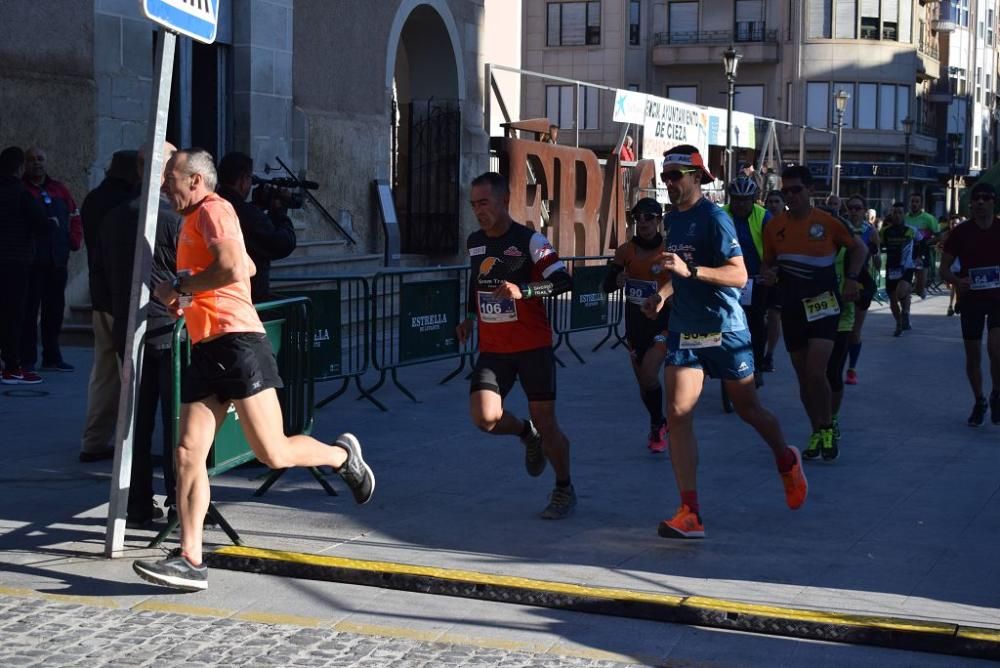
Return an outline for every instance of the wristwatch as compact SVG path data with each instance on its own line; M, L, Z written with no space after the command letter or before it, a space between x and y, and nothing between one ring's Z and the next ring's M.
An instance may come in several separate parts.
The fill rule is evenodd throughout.
M181 282L182 276L177 276L172 280L171 286L174 292L181 294L182 292L181 286Z
M687 266L690 272L690 278L697 281L698 273L698 266L691 262L686 262Z
M859 273L848 273L847 275L846 273L846 278L850 280L857 281L859 277Z

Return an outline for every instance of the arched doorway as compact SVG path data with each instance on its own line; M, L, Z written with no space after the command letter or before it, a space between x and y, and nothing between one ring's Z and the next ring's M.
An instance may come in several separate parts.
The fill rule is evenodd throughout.
M400 24L394 52L390 51L391 81L390 175L400 230L402 252L435 255L453 254L458 251L461 147L461 101L465 94L461 79L460 46L447 6L438 0L427 2L405 1L396 19Z

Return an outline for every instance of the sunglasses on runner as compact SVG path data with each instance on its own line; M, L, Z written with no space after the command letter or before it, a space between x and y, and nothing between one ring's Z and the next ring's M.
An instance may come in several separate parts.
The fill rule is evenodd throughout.
M634 216L635 221L654 222L658 221L659 217L657 214L651 213L642 213Z
M791 194L800 194L806 188L801 185L782 187L780 192L784 195Z
M698 172L696 169L688 169L684 170L673 170L661 173L661 176L664 181L676 182L682 179L685 175Z
M991 201L995 199L993 195L986 193L980 193L972 196L971 199L973 201Z

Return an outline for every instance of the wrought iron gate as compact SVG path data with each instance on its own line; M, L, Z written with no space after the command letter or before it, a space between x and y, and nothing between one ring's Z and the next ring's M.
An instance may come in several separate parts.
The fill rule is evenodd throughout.
M461 154L460 150L461 122L460 106L457 101L422 100L411 102L408 106L409 115L407 169L403 191L397 190L397 206L400 222L402 252L437 255L455 254L459 247L459 211L461 190L460 175Z

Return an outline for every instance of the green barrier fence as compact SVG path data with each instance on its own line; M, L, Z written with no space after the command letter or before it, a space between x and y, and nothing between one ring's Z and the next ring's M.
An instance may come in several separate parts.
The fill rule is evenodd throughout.
M418 400L398 379L398 368L457 358L460 365L439 382L444 384L459 374L472 359L476 343L475 337L463 345L458 344L456 328L467 310L466 299L470 268L464 265L425 268L387 270L377 273L371 280L372 327L371 350L371 366L380 373L378 381L364 392L371 395L381 387L389 376L396 387L414 402ZM388 410L376 401L381 410Z
M312 342L311 361L313 382L342 382L339 388L315 404L315 408L321 408L346 392L352 382L364 397L384 409L362 386L361 378L369 369L372 328L370 283L367 277L356 275L321 275L275 278L271 282L286 284L279 289L282 295L306 297L311 301ZM318 284L322 287L301 287L303 283Z
M561 258L574 280L571 293L551 299L549 313L556 339L553 348L557 349L564 344L581 364L584 360L571 343L572 333L604 329L608 333L591 350L596 351L613 336L620 340L616 330L624 318L624 301L621 290L608 294L603 291L602 284L607 272L607 263L610 257L600 256L577 256Z
M283 415L283 430L286 435L310 433L314 421L312 384L310 380L310 356L311 346L307 345L311 328L309 299L293 298L259 304L255 307L261 315L267 337L275 355L283 385L277 392ZM218 431L207 460L208 476L214 477L256 458L245 438L235 411L231 404L225 419ZM180 318L173 329L172 361L173 413L170 417L172 439L175 449L179 440L181 393L183 378L190 361L190 342L187 336L184 318ZM235 544L241 544L239 536L214 505L209 504L208 514ZM176 529L178 523L176 517L150 542L150 548L158 545ZM285 471L271 471L265 483L253 494L259 496L266 492ZM338 495L317 469L311 467L310 472L330 495Z

